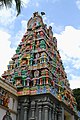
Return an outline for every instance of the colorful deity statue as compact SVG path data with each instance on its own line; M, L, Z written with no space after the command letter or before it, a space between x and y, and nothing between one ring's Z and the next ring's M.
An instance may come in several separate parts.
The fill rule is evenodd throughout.
M40 48L42 49L46 49L46 44L44 40L41 40L40 43Z
M29 65L32 66L33 64L34 55L32 54L30 54L30 56Z
M32 27L32 29L33 31L36 27L36 22L35 22Z
M39 77L39 71L37 69L34 73L34 77Z
M36 44L36 49L39 49L40 45L39 41L37 41Z
M35 31L33 35L36 40L37 37L37 33Z
M8 107L9 99L9 95L6 91L3 96L3 106Z
M43 37L44 37L44 32L42 31L40 31L40 36Z
M22 86L21 79L18 79L17 77L15 85L18 87L21 87Z
M40 38L40 33L38 31L37 36L37 38Z
M20 46L18 46L16 50L16 53L19 53L20 51Z

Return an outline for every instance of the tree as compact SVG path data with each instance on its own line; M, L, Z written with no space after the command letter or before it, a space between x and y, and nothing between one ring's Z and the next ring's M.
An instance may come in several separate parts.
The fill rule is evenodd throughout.
M4 7L5 5L6 8L10 8L12 6L13 2L13 0L0 0L0 7ZM21 10L21 0L14 0L16 5L17 15L18 16L20 14Z
M73 89L73 93L77 103L77 108L80 112L80 88L76 88L78 89Z

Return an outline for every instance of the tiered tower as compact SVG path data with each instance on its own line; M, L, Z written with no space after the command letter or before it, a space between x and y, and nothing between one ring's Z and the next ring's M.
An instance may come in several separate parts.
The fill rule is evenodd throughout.
M42 18L38 13L39 12L35 12L27 24L27 30L16 50L16 54L12 57L12 61L9 62L8 69L2 76L6 81L11 83L12 84L17 87L18 103L18 116L17 120L22 120L24 117L24 120L70 120L74 120L73 117L77 120L77 116L76 103L75 99L70 88L69 82L68 82L66 73L63 66L59 51L57 48L57 39L53 36L52 27L47 28L46 24L44 24Z

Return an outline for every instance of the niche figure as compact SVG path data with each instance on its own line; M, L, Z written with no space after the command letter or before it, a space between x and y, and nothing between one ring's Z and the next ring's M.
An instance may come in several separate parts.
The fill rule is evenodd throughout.
M8 107L9 99L9 95L6 91L3 96L3 106Z

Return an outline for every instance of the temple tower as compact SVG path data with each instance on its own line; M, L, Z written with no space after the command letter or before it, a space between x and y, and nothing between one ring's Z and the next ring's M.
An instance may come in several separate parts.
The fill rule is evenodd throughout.
M27 25L27 30L22 39L16 50L16 54L12 56L12 61L9 62L8 69L2 76L4 78L9 82L14 85L17 89L18 101L18 113L17 120L78 120L76 106L76 102L69 84L65 70L61 59L59 51L57 48L57 40L54 36L52 31L52 27L50 25L47 29L47 25L43 23L43 20L41 14L40 16L38 12L35 12L28 22ZM5 75L8 74L8 76Z

